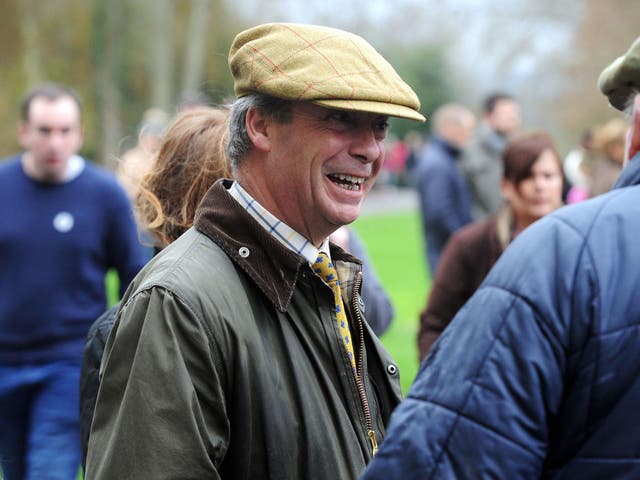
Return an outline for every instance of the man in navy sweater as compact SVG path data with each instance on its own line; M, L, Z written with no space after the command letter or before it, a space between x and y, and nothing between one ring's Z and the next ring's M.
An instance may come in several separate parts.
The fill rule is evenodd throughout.
M30 91L23 100L19 139L25 151L0 163L0 460L5 480L42 478L67 480L75 477L80 463L78 392L81 355L88 328L106 307L104 279L107 269L117 269L123 291L145 262L145 253L139 242L129 200L113 176L87 162L77 154L84 140L80 123L81 107L79 99L72 90L53 84L44 84Z

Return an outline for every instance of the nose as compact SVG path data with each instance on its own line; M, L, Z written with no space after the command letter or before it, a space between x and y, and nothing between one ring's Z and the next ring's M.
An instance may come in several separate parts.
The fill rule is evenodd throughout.
M536 190L538 191L545 190L551 183L551 179L548 177L544 175L538 175L534 176L534 185Z
M49 144L51 148L57 151L57 150L61 148L64 143L64 134L60 132L51 132L49 136Z
M374 129L370 126L366 125L354 130L349 153L364 163L371 163L382 158L384 154L384 141L376 136Z

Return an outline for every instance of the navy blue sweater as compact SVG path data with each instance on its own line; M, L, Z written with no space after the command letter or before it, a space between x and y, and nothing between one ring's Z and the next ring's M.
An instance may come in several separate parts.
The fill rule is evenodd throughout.
M145 251L139 242L130 204L123 190L111 174L87 163L79 175L66 183L56 184L39 183L29 178L23 171L19 155L0 163L0 363L9 364L50 361L60 359L80 359L87 332L93 321L105 310L106 300L104 278L109 267L117 270L124 290L146 260Z

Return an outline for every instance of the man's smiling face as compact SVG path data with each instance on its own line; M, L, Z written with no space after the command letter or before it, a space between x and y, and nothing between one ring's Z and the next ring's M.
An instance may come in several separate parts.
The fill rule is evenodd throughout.
M270 198L261 198L261 204L281 220L317 245L340 226L351 223L359 216L362 203L377 177L384 159L384 142L388 127L388 117L383 115L353 111L329 109L307 102L293 102L291 122L283 123L271 122L269 129L270 148L265 163L262 193L268 190Z

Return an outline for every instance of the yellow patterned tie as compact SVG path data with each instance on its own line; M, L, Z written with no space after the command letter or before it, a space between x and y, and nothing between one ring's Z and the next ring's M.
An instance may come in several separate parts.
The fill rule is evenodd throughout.
M334 294L336 318L341 336L346 350L350 359L352 367L355 373L355 363L354 352L346 313L344 309L337 273L335 268L329 260L327 253L319 252L317 259L313 266L314 271L330 286Z

